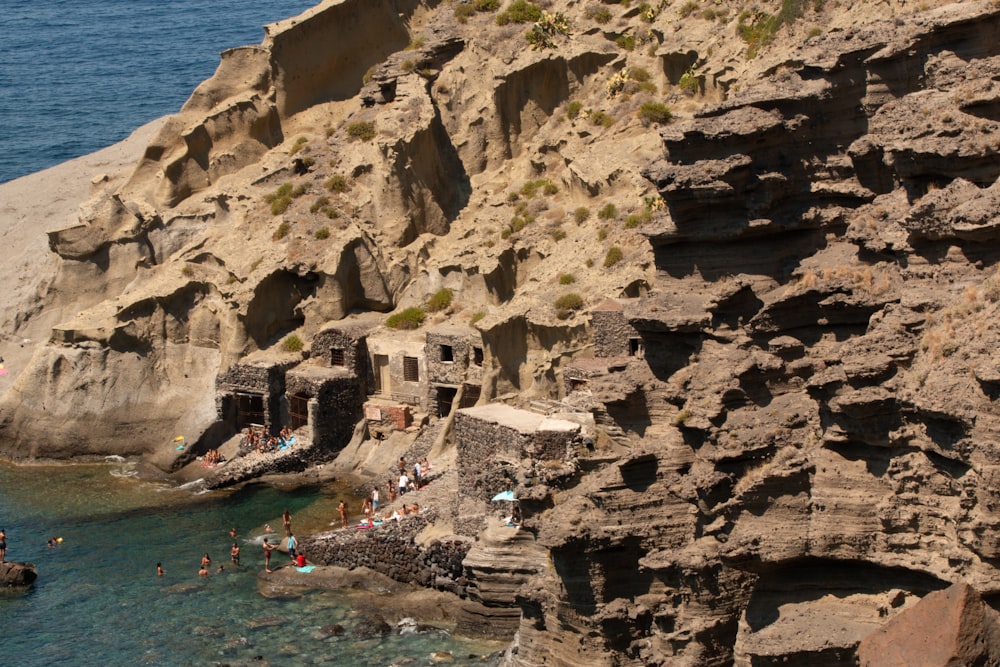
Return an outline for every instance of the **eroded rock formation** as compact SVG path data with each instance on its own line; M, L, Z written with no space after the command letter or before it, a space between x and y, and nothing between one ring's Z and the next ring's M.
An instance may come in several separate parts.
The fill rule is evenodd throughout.
M995 356L1000 288L996 215L1000 12L993 3L846 7L791 3L798 14L739 13L743 3L721 3L695 13L688 3L539 3L569 19L569 32L545 36L556 48L530 49L523 24L498 25L495 10L428 1L340 0L268 28L263 44L227 52L218 71L161 130L128 176L100 181L78 224L49 234L59 266L41 306L65 315L1 403L4 454L17 458L140 453L169 470L175 433L188 433L195 452L228 435L214 410L215 381L249 354L275 354L290 333L307 341L325 325L361 311L387 312L421 304L443 287L454 291L454 302L428 322L473 322L485 346L479 402L557 399L591 414L595 437L560 459L513 457L504 473L522 499L526 517L516 540L481 539L466 558L467 623L519 630L508 664L852 665L861 639L930 592L964 580L997 603L999 370ZM487 512L465 499L464 527ZM749 41L767 26L781 26L771 40Z

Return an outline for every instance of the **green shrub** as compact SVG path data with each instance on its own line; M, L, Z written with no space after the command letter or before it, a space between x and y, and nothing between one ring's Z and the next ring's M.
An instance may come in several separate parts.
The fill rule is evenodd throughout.
M574 119L578 117L583 107L582 103L578 101L572 101L567 105L567 109L566 114L568 119Z
M354 140L369 141L375 138L376 134L375 123L371 121L358 121L350 123L347 127L347 136Z
M481 310L474 313L471 317L469 323L471 325L473 325L484 318L486 315L486 311Z
M679 8L678 13L681 18L686 18L695 12L699 9L699 3L695 0L690 0Z
M301 136L296 139L296 140L292 147L291 147L289 151L289 155L294 155L306 145L308 141L307 137Z
M665 104L658 102L649 102L641 105L638 115L641 120L646 123L661 124L666 124L671 118L671 113L669 109Z
M594 261L592 258L587 258L584 263L587 268L589 268L593 267Z
M300 337L295 334L291 334L284 339L283 344L283 348L285 351L294 353L303 350L304 344Z
M636 39L634 35L630 34L626 34L618 37L615 41L616 45L617 45L624 50L629 51L633 51L636 44Z
M329 204L329 199L324 196L320 196L310 207L310 212L315 213L321 210Z
M611 246L607 252L603 264L605 268L609 268L620 262L623 258L622 250L617 246Z
M590 216L590 209L584 206L580 206L575 209L573 214L575 222L579 225L583 224Z
M308 184L305 183L301 183L292 190L291 195L292 198L298 198L302 196L308 192Z
M284 183L273 192L266 196L264 200L269 202L279 198L290 198L293 188L292 183Z
M272 215L279 215L285 212L290 207L292 200L290 196L286 196L277 198L270 201L270 208Z
M471 4L458 3L454 9L454 16L458 19L460 23L464 23L475 14L476 10Z
M327 227L323 227L315 231L314 236L317 240L324 240L330 237L330 231Z
M336 219L340 217L340 214L339 210L332 208L325 208L323 210L326 215L328 219Z
M416 67L416 63L412 60L408 59L401 63L400 67L403 72L410 73L414 71Z
M282 222L274 233L272 237L273 240L280 240L287 236L291 228L289 223L286 221Z
M554 228L549 233L552 239L557 242L565 239L567 235L566 232L558 228Z
M325 183L325 187L332 192L343 193L349 190L349 185L345 177L339 174L335 174L328 179Z
M194 269L188 264L185 264L181 270L182 275L186 277L193 277L194 273Z
M540 189L546 195L552 195L558 193L558 187L548 179L536 179L538 180L528 181L523 184L518 194L528 199L534 198Z
M603 6L601 7L592 7L587 9L585 13L585 17L601 25L607 24L611 21L612 17L610 10Z
M446 288L442 288L430 297L426 305L426 310L430 312L437 312L445 310L451 305L454 295L453 290Z
M641 226L651 220L651 212L649 209L645 209L640 213L630 214L627 218L624 226L629 229Z
M608 233L606 229L606 228L601 227L603 228L598 229L597 236L598 240L600 241L604 241L607 237Z
M557 298L554 304L557 311L557 317L562 320L568 318L572 312L579 310L583 307L584 303L583 299L578 293L568 293Z
M480 12L495 11L499 9L500 5L500 0L475 0L474 5L475 9Z
M542 10L537 6L525 0L514 0L505 11L499 14L496 20L497 24L502 26L512 23L518 23L518 24L539 22L543 17Z
M678 82L678 87L683 91L690 94L697 94L701 88L701 82L699 77L694 72L694 65L692 65L681 77Z
M422 36L414 39L406 46L404 50L415 50L423 48L426 42L425 38Z
M738 18L737 33L748 44L747 56L750 60L755 57L761 48L772 43L779 28L783 25L792 23L803 15L808 0L783 0L781 8L778 13L773 15L757 10L741 12ZM813 6L818 9L822 6L814 2Z
M651 74L645 68L639 67L633 67L629 69L628 79L640 83L651 81Z
M426 316L424 309L417 307L410 307L387 318L385 325L391 328L411 330L419 328L422 324Z
M602 111L595 111L590 114L590 119L593 124L607 128L611 126L615 121L614 117Z
M558 279L559 285L567 285L575 283L575 277L573 274L565 273L559 275Z
M608 202L598 211L597 215L599 219L605 220L614 219L617 215L617 210L616 206L612 202Z

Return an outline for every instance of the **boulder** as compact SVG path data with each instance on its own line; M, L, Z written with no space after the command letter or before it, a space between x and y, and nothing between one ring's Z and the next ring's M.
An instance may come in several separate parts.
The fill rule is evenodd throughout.
M977 591L965 583L957 583L946 589L931 593L914 606L898 614L887 624L864 639L858 647L859 664L863 667L944 667L948 665L979 665L985 667L1000 665L1000 614L985 604Z
M31 563L8 562L0 563L0 590L6 591L23 589L26 590L32 587L37 577L37 568Z

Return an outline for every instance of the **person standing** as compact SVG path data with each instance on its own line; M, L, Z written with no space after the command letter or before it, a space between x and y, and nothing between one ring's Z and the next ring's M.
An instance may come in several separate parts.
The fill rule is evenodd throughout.
M419 461L414 463L414 483L417 489L419 489L421 485L422 475L422 470L421 465Z
M233 565L239 566L240 562L240 548L237 542L234 541L231 548L231 561L235 564Z
M265 561L265 572L271 573L270 565L271 553L273 550L277 548L277 545L269 543L268 539L264 538L262 545L264 551Z
M348 506L344 500L341 500L338 506L338 510L340 514L342 524L342 528L347 529L347 516Z
M291 536L291 526L292 518L287 508L283 511L282 518L283 525L286 537Z
M297 559L297 541L293 534L289 534L287 541L287 547L290 558L293 563L295 563Z
M373 510L377 512L379 505L379 493L378 488L376 485L372 490L371 498Z
M404 470L400 475L398 482L398 493L401 498L406 492L409 486L409 479Z
M0 563L5 562L5 558L7 547L6 537L6 533L4 529L0 529Z

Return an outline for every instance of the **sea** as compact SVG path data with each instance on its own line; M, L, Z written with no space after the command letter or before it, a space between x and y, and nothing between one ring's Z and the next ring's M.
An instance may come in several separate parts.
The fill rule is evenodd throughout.
M298 14L316 3L310 0L4 0L0 6L0 166L0 184L122 141L136 128L152 120L178 111L196 86L215 72L222 50L263 41L263 25Z
M0 527L8 534L7 560L35 563L40 573L35 587L25 595L0 595L0 657L23 667L77 666L192 665L431 665L450 657L450 665L494 664L500 644L455 636L450 630L406 623L385 636L363 639L366 614L362 600L345 591L275 591L257 576L264 566L261 545L267 524L280 527L282 510L289 509L298 535L327 529L341 497L351 498L352 489L333 484L283 489L260 485L215 492L139 479L133 463L113 457L101 465L15 466L0 462ZM300 13L314 4L305 0L3 0L0 13L0 184L116 143L147 122L178 111L195 87L215 71L223 49L262 42L264 25ZM229 559L232 527L241 546L241 566L234 566ZM208 578L197 576L201 558L208 552L213 562Z

